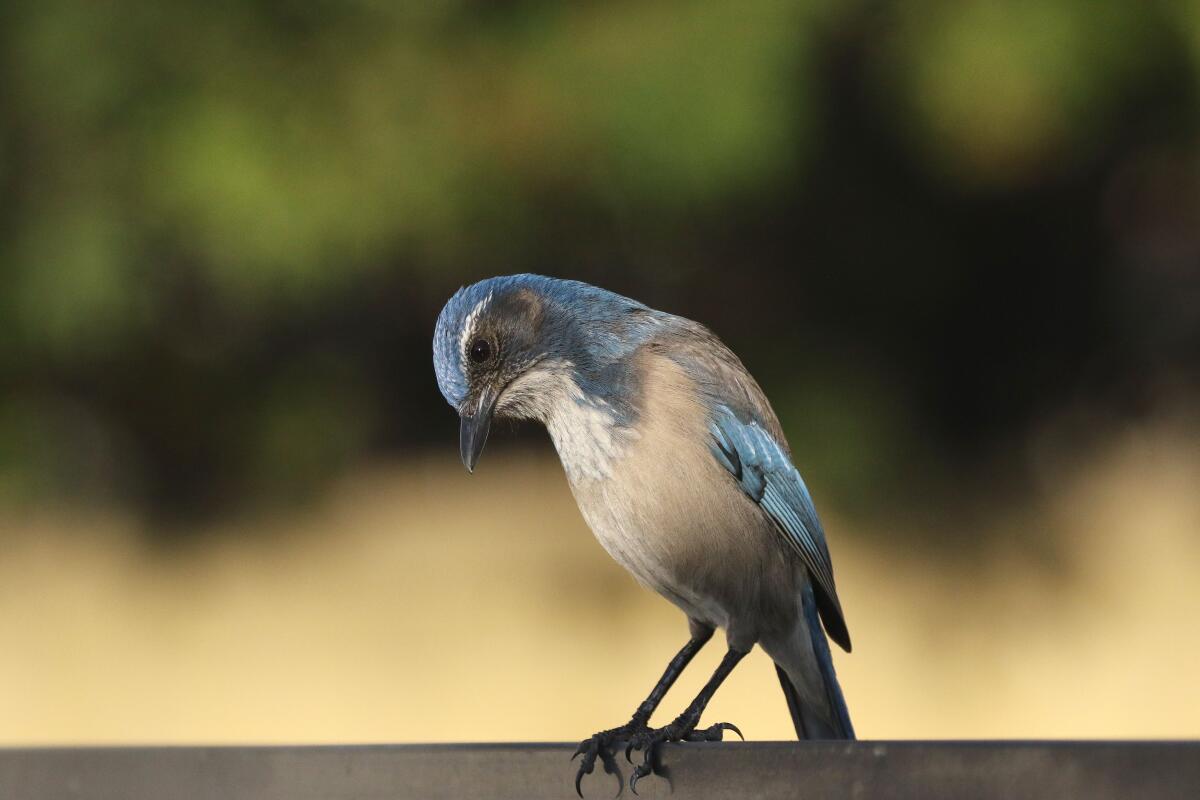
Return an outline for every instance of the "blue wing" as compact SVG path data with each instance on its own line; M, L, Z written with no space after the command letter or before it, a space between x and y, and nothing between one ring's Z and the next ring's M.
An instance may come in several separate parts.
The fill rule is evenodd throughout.
M742 422L727 406L717 406L710 427L713 438L710 446L713 454L738 482L744 492L768 514L787 543L799 556L814 580L821 617L829 636L848 652L851 648L848 632L836 593L831 562L823 530L806 485L779 443L755 421Z

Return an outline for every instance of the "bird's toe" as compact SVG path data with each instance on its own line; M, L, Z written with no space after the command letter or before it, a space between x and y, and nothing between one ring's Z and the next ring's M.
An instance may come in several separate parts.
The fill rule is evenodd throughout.
M723 741L725 731L731 731L744 741L745 737L737 726L731 723L721 722L701 730L694 730L688 733L684 740L692 742L703 741Z
M661 728L640 731L629 738L626 744L625 754L628 761L634 763L632 756L635 750L643 755L635 766L629 780L630 789L637 795L636 786L640 780L652 774L665 774L661 761L661 749L664 744L669 743L709 741L722 741L725 731L732 731L744 740L741 730L731 723L721 722L700 730L695 729L696 720L684 716Z
M571 761L582 755L575 782L577 792L582 799L582 780L584 776L593 773L596 762L599 758L606 773L616 776L618 783L617 795L620 795L624 787L624 781L616 759L616 749L620 742L630 742L649 731L645 724L635 720L625 725L597 733L581 742L572 756Z

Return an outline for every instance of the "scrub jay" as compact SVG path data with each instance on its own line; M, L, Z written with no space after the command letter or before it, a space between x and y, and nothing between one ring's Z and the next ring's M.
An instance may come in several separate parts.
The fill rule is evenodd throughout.
M734 354L705 326L585 283L525 274L488 279L459 290L445 305L436 324L432 355L440 390L460 416L460 455L469 472L475 468L494 416L541 421L552 438L579 509L601 545L643 585L661 594L687 614L691 636L628 723L584 739L574 756L583 756L574 784L593 771L597 759L620 780L613 752L619 742L642 754L630 778L630 789L657 768L659 746L665 742L720 740L729 722L698 728L701 715L714 692L756 642L771 656L800 739L854 739L853 727L835 674L826 635L849 653L851 643L837 594L824 534L805 483L792 463L781 425L761 389ZM647 725L664 694L718 627L726 631L728 651L703 690L672 723L657 729Z

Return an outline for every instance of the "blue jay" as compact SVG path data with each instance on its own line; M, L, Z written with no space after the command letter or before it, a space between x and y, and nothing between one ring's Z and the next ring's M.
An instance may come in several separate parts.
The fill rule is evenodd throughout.
M437 321L433 344L434 366L441 392L460 417L460 455L468 471L474 471L494 417L538 420L547 427L582 515L604 549L642 584L674 603L689 619L690 638L628 723L585 738L574 755L583 755L574 785L592 772L597 759L620 780L613 749L624 742L626 758L640 752L629 786L656 770L659 746L666 742L720 740L725 729L741 733L727 722L700 729L701 713L722 682L757 642L772 658L800 739L853 739L853 728L834 670L826 635L849 653L851 642L837 595L826 539L805 483L792 463L782 428L761 389L734 354L704 326L585 283L525 274L488 279L459 290L446 304ZM703 690L674 721L662 728L649 728L649 719L668 689L718 627L726 631L728 651Z

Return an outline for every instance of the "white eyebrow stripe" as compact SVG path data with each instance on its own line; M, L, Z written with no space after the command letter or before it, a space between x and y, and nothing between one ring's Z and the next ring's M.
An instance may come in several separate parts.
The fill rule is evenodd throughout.
M489 292L484 298L475 304L475 305L465 318L460 335L459 344L461 354L465 359L467 356L467 348L473 334L475 325L479 316L493 298L493 293Z

